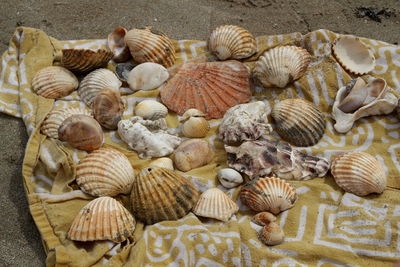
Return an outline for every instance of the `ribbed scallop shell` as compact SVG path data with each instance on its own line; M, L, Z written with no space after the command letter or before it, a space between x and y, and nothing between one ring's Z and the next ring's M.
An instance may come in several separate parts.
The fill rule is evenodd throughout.
M100 149L93 151L80 161L76 168L76 182L84 192L97 197L102 196L115 196L119 194L126 194L130 193L132 185L135 179L134 171L127 157L122 153L117 150L109 148L100 148Z
M68 107L70 108L52 110L47 116L45 120L43 122L41 126L41 132L47 136L51 138L59 139L58 133L58 130L61 125L64 121L64 120L73 115L77 115L80 114L84 115L91 116L90 112L86 109L80 108Z
M271 223L263 227L263 228L258 234L258 238L266 245L272 246L273 245L277 245L281 244L284 240L284 233L283 231L277 223L273 222L271 222Z
M67 236L69 239L77 241L86 241L109 240L116 242L122 242L132 235L135 229L135 220L128 210L123 207L118 201L110 197L101 197L93 200L83 207L75 218L70 227Z
M285 181L278 178L270 177L263 178L258 178L253 180L248 183L241 189L240 196L241 201L251 209L258 212L265 211L269 211L276 215L277 214L293 207L297 199L296 191L290 184Z
M254 70L254 74L265 87L284 87L288 84L300 78L306 71L311 59L310 55L305 49L294 46L283 46L279 47L273 48L265 52L256 63L256 66Z
M101 49L96 51L85 49L62 49L62 55L61 64L66 68L72 71L81 72L81 73L90 71L94 69L106 66L108 62L112 59L114 55L113 52Z
M237 204L221 190L217 188L210 188L201 194L199 199L193 209L193 213L199 216L217 219L225 222L229 220L233 214L237 212L239 208Z
M286 99L280 102L279 102L273 107L271 115L276 123L275 129L282 138L294 145L299 146L311 146L316 144L322 137L324 133L326 125L323 114L314 104L303 99Z
M145 168L137 175L133 185L131 197L132 203L132 208L136 218L148 224L152 224L166 220L176 220L186 215L192 208L198 199L199 193L192 182L172 170L154 167Z
M121 82L112 71L102 68L103 69L98 69L88 74L81 82L78 90L78 94L80 95L81 100L85 103L90 107L92 106L93 99L97 96L100 91L105 88L114 88L117 92L122 84Z
M171 67L174 63L176 58L175 50L171 41L166 35L160 32L151 29L151 27L148 27L144 29L135 29L128 31L125 37L125 41L129 48L131 54L134 60L139 63L152 62L160 64L167 68Z
M166 117L168 113L168 109L161 103L157 101L153 100L145 100L138 103L135 107L135 115L141 117L146 120L155 120Z
M37 94L42 96L46 98L54 99L63 97L69 95L73 91L78 88L79 83L78 80L74 74L68 70L62 67L54 66L49 66L51 67L46 67L38 71L35 75L32 80L32 88Z
M365 152L349 152L340 156L333 161L331 169L331 172L334 177L336 182L343 190L360 196L364 196L373 193L382 193L386 187L387 181L387 177L384 169L381 163L373 156Z
M169 109L174 111L181 115L188 109L193 108L200 110L206 114L206 119L221 118L229 108L238 104L249 102L251 95L248 70L245 65L237 61L226 61L224 62L188 63L182 66L179 70L166 84L161 91L161 100Z
M217 56L221 60L225 60L229 58L234 59L241 59L249 57L255 53L257 49L256 45L256 41L254 37L250 32L243 28L237 26L231 25L224 25L216 28L211 34L208 41L208 46L209 50Z
M171 170L174 170L173 163L173 162L170 158L164 157L160 158L159 158L151 162L150 161L149 167L154 167L163 168Z

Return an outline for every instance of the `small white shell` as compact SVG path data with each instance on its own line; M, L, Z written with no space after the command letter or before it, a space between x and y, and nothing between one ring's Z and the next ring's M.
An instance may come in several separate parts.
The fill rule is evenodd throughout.
M164 157L163 158L159 158L153 161L149 164L149 167L156 167L163 168L167 169L174 170L173 163L173 162L170 158Z
M135 91L140 90L151 90L155 89L165 82L169 78L169 74L166 68L159 64L150 62L146 62L139 65L135 67L129 72L127 81L131 90Z
M157 101L153 100L144 100L136 105L135 110L135 115L141 117L146 120L155 120L166 117L168 113L168 109L164 105Z
M240 173L233 169L229 168L225 168L218 171L217 176L221 184L226 188L232 188L236 187L242 183L243 183L243 178Z

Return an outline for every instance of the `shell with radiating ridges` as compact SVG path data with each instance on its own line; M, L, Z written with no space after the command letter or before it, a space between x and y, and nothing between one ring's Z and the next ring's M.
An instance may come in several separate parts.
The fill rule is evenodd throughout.
M275 129L282 138L294 145L299 146L311 146L316 144L322 137L324 133L326 125L322 112L314 104L303 99L286 99L279 102L273 107L271 115L275 121L276 125Z
M122 62L126 61L130 58L130 54L129 49L125 42L125 36L127 32L127 31L124 27L120 26L118 26L108 35L107 42L107 48L114 54L113 59L116 62Z
M223 25L216 28L211 34L208 41L208 47L210 51L214 54L221 60L225 60L229 58L234 59L241 59L249 57L255 53L257 49L256 42L255 38L250 32L245 29L238 26L230 25Z
M193 209L193 213L199 216L217 219L225 222L229 220L233 214L237 212L239 208L237 204L221 190L217 188L210 188L201 194L199 199Z
M266 87L278 87L282 88L304 75L310 62L311 58L310 54L305 49L294 46L282 46L280 47L272 48L264 53L256 63L254 73L258 80Z
M173 163L173 162L170 158L164 157L163 157L152 161L148 166L151 167L166 168L164 169L174 170Z
M133 213L135 214L136 218L148 224L152 224L166 220L176 220L183 217L190 211L197 201L199 196L199 193L192 182L174 171L162 168L153 167L149 167L141 170L134 181L131 196Z
M63 97L69 95L73 91L78 88L79 82L75 75L67 69L62 67L56 66L49 66L51 67L46 67L38 71L34 76L32 80L32 90L38 94L46 98L54 99Z
M73 221L67 234L68 238L75 241L87 241L110 240L114 242L122 242L132 235L135 229L135 225L136 223L134 218L124 206L114 199L110 197L101 197L93 200L83 207Z
M113 88L103 88L97 95L93 100L92 107L94 118L104 127L108 129L116 129L119 121L120 121L124 111L124 106L119 92Z
M194 138L201 138L206 136L209 130L209 125L208 121L204 118L205 114L198 110L194 109L188 109L183 115L181 119L182 123L183 121L182 128L182 132L185 137Z
M112 59L114 55L113 52L101 49L95 51L87 49L63 49L62 52L61 64L66 68L72 71L83 73L84 72L88 72L94 69L106 66L108 62Z
M89 194L97 197L102 196L115 196L119 194L129 194L135 178L134 171L127 157L122 153L117 150L110 148L100 148L100 149L93 151L80 161L76 168L76 181L82 191Z
M192 170L192 169L201 167L208 164L213 160L215 153L211 146L207 141L200 139L190 139L183 142L178 146L174 152L173 158L176 168L184 172Z
M135 106L135 115L141 117L146 120L155 120L166 117L168 113L168 109L161 103L157 101L153 100L143 100Z
M360 196L364 196L373 193L381 193L384 191L387 184L387 176L381 162L371 155L365 152L349 152L339 156L332 163L331 173L334 177L336 182L343 190Z
M264 226L262 230L258 233L258 237L264 244L269 246L281 244L284 240L284 233L283 231L277 223L273 222L272 222L265 226Z

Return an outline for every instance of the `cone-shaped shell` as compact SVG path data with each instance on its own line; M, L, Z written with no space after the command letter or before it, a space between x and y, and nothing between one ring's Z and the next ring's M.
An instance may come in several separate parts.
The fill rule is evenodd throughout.
M211 34L208 41L208 47L211 52L217 56L220 60L233 59L241 59L249 57L255 53L257 49L256 45L256 41L254 37L250 32L243 28L237 26L231 25L224 25L216 28Z
M285 181L278 178L270 177L265 177L252 180L248 183L241 189L240 196L241 201L251 209L258 212L265 211L269 211L275 215L281 212L293 207L297 199L296 191L290 184Z
M199 199L193 209L193 213L199 216L217 219L225 222L229 220L231 216L239 210L239 208L237 204L221 190L217 188L210 188L201 194Z
M176 220L186 215L192 208L197 201L199 196L199 193L192 182L175 172L167 169L154 167L143 168L137 176L133 184L132 192L131 196L133 213L135 214L136 218L148 224L152 224L166 220Z
M341 155L333 161L332 165L331 172L334 177L336 182L343 190L360 196L364 196L373 193L382 193L386 187L387 181L387 177L384 169L381 163L373 156L365 152L349 152Z
M123 27L119 26L114 29L114 31L109 34L107 40L107 48L114 54L113 59L116 62L122 62L126 61L130 58L130 54L129 49L125 42L125 36L127 32L127 30Z
M93 200L83 207L72 223L67 234L68 238L75 241L86 241L109 240L116 242L123 242L130 236L133 234L135 227L135 220L128 210L123 207L118 201L110 197L101 197Z
M118 122L121 120L122 115L124 111L124 106L120 94L120 92L112 88L105 88L100 91L98 95L94 98L92 106L94 118L104 127L108 129L117 129Z
M134 171L127 157L122 153L117 150L109 148L101 148L92 152L79 162L76 169L76 182L84 192L97 197L102 196L115 196L119 194L126 194L130 193L133 182L135 178Z
M284 240L284 233L283 231L277 223L273 222L271 222L271 223L263 227L263 228L258 234L259 239L266 245L277 245L281 244Z
M106 66L108 62L112 59L114 54L110 51L105 50L101 49L96 51L94 51L87 49L62 49L62 55L61 64L66 68L72 71L81 73L88 72L94 69Z
M226 111L231 107L241 103L247 103L250 99L251 95L248 70L245 65L237 61L227 61L223 62L189 63L183 65L175 75L166 84L161 91L161 100L169 109L174 111L181 115L188 109L193 108L200 110L206 114L206 119L218 118L222 118Z
M159 158L153 161L149 164L149 167L154 167L163 168L171 170L174 170L173 163L173 162L170 158L164 157L160 158Z
M282 138L294 145L299 146L311 146L316 144L322 137L326 128L324 117L322 113L314 104L303 99L286 99L279 102L273 107L271 115L276 123L275 129Z
M52 110L46 117L41 126L41 132L47 136L51 138L59 139L58 132L58 130L61 125L64 121L64 120L73 115L77 115L80 114L84 115L91 116L90 112L86 109L82 108L78 108L70 107L69 108Z
M134 60L139 63L152 62L160 64L167 68L171 67L174 63L176 58L175 51L172 43L170 39L164 34L160 32L153 30L149 27L143 29L135 29L128 31L125 37L125 41L129 48L131 54Z
M68 70L62 67L54 66L50 66L42 69L36 73L32 80L32 88L37 94L42 96L46 98L54 99L63 97L69 95L73 91L78 88L79 83L78 80L74 74Z
M254 70L254 74L265 87L278 87L282 88L293 81L297 80L305 73L310 62L311 56L305 49L294 46L282 46L280 47L272 48L263 54L256 63L256 66Z
M212 161L215 154L212 148L208 142L204 140L200 139L190 139L181 143L177 148L174 153L173 158L175 164L178 169L184 172L186 172L199 167L206 165Z
M146 120L155 120L166 117L168 113L168 109L161 103L157 101L153 100L145 100L138 103L135 107L135 115L141 117Z
M271 222L275 222L276 220L276 218L272 213L268 212L261 212L253 216L253 217L251 221L256 224L260 225L261 226L269 225Z

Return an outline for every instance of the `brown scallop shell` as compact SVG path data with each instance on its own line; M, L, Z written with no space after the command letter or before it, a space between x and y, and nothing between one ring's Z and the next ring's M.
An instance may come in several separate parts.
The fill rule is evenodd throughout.
M124 106L119 92L112 88L103 88L99 93L94 99L92 104L93 114L95 119L104 127L108 129L117 129L118 122L121 120L122 115L124 111Z
M66 68L72 71L77 72L83 73L84 72L88 72L94 69L99 68L106 66L109 61L113 58L114 54L110 51L104 50L102 49L95 51L87 49L63 49L62 52L61 64Z

